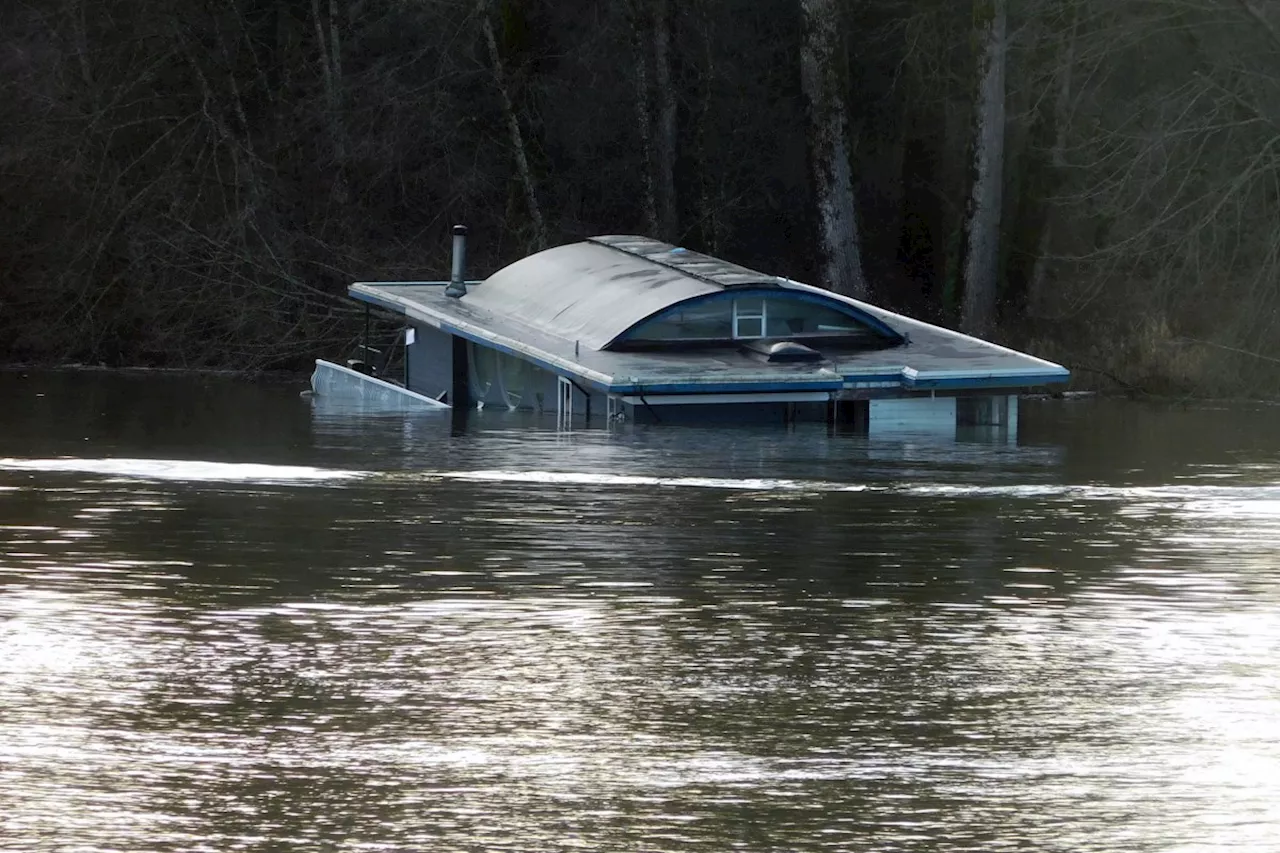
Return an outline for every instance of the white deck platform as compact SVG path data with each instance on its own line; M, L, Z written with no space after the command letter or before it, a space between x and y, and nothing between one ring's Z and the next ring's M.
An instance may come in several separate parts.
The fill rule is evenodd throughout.
M391 382L318 358L311 379L311 387L316 400L326 405L334 405L357 412L399 412L446 411L450 409L449 405Z

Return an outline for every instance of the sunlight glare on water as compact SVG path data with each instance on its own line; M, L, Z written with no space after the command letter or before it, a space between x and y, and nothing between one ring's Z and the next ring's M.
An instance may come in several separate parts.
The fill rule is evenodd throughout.
M1280 417L1268 411L1212 412L1105 403L1026 403L1020 446L830 435L823 430L599 430L566 434L502 416L473 418L462 430L438 419L320 419L285 385L205 384L198 395L170 379L0 375L10 399L44 393L39 406L13 405L0 418L0 843L3 851L454 850L1280 851Z

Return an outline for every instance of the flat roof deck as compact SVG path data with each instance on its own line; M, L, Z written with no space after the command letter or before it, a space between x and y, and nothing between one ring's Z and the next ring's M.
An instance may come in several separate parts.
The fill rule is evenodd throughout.
M665 352L596 350L582 342L551 333L482 307L482 302L446 297L443 282L369 282L352 284L348 292L354 298L461 337L515 355L602 392L618 394L833 392L866 393L870 396L893 396L924 390L1017 389L1066 382L1070 372L1058 364L788 280L785 286L842 300L878 318L910 339L907 344L887 349L826 353L828 361L809 363L768 363L732 347ZM483 291L485 283L468 283L468 287Z

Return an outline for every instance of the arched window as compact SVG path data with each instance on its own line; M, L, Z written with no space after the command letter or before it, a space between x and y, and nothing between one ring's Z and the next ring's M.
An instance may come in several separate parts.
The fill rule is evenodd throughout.
M902 336L877 319L836 301L812 294L787 291L737 289L720 294L687 300L642 321L610 343L608 349L648 348L684 344L711 344L763 339L824 341L836 345L886 347L902 343Z

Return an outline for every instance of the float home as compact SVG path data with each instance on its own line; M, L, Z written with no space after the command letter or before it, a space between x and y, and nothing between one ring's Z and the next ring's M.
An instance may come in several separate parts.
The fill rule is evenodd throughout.
M692 422L829 420L877 429L892 427L954 430L957 425L1016 427L1018 394L1027 389L1066 381L1069 372L1057 364L806 285L640 236L600 236L542 251L513 263L480 282L465 280L465 228L455 228L452 280L445 282L361 282L349 287L352 298L403 317L404 381L375 376L358 362L347 368L320 360L312 383L316 394L392 398L397 406L534 409L586 421Z

